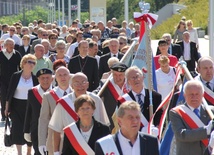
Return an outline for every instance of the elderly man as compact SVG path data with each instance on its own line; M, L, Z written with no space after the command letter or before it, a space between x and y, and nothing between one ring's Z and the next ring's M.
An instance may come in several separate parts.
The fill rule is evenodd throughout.
M144 77L142 72L138 67L134 66L132 66L126 70L125 75L127 82L128 85L130 86L131 90L129 93L123 95L122 97L118 99L119 105L123 103L124 101L128 101L133 100L138 102L141 108L141 111L143 115L145 118L146 119L142 122L143 126L145 126L147 125L149 120L150 120L149 113L149 106L150 102L149 95L149 90L144 88L143 83L143 81ZM152 91L152 95L153 111L155 112L157 108L161 102L161 95L158 93L154 91ZM159 110L156 114L154 118L154 125L156 126L158 125L162 114L162 110Z
M44 55L45 49L43 45L39 44L37 44L34 49L35 51L35 55L37 59L37 62L33 71L33 74L36 75L37 71L43 68L47 68L51 70L52 70L53 66L53 65L50 59L43 57Z
M98 71L98 65L96 59L92 57L88 56L89 43L87 41L84 40L80 41L80 42L78 46L79 54L71 59L68 65L68 69L70 70L70 73L74 73L74 74L78 72L83 72L87 77L90 82L89 85L88 91L92 91L96 89L97 88L99 84Z
M52 71L48 69L42 69L38 71L36 75L38 79L39 83L39 84L28 91L28 99L25 118L24 129L24 137L26 141L30 142L32 141L33 146L35 153L35 155L40 155L38 148L38 121L40 113L40 110L42 102L43 94L48 91L52 89L51 83L53 79L52 78Z
M72 80L72 88L75 91L60 99L55 109L50 121L49 126L50 129L54 130L54 150L55 154L53 155L59 155L60 147L60 135L63 131L63 128L72 123L78 119L74 109L74 100L78 97L83 94L87 94L91 96L94 99L96 107L94 114L95 119L107 125L109 125L109 120L107 116L105 108L102 101L98 96L93 93L87 92L87 87L88 89L89 83L87 77L87 76L80 72L73 75Z
M114 125L112 118L112 116L115 111L117 105L117 101L119 97L126 93L127 93L127 86L125 83L125 72L128 67L123 63L118 63L120 62L116 63L110 67L112 75L112 77L108 83L108 84L103 92L100 96L102 99L104 103L107 113L109 119L111 124L110 129L113 129Z
M178 44L181 46L182 51L182 55L184 60L187 64L187 68L188 68L190 72L195 72L195 70L196 64L200 57L200 52L199 54L196 46L196 43L195 43L191 41L190 40L190 33L187 31L186 30L183 34L183 40L177 43Z
M20 67L19 67L21 59L21 56L19 52L13 49L15 44L13 39L9 38L4 41L4 48L0 53L0 62L1 78L1 82L0 80L1 86L1 111L2 119L0 120L4 121L5 119L5 115L4 113L6 101L6 97L7 91L6 91L8 88L10 79L13 73L18 71Z
M205 93L204 91L204 96L209 105L214 105L214 92L213 94L214 87L214 63L212 58L208 56L203 56L205 57L201 57L198 61L197 71L200 73L197 77L195 77L196 80L201 81L204 87Z
M202 100L204 91L202 83L199 81L193 80L189 80L191 81L186 82L184 86L184 97L186 101L185 103L176 107L171 110L170 109L169 117L171 121L172 127L172 129L175 135L176 145L176 154L179 155L201 155L203 154L208 143L208 139L207 139L210 134L213 127L213 122L210 118L205 108L202 103Z
M50 55L55 53L49 51L50 42L46 39L42 39L41 43L44 47L45 50L44 53L43 57L48 58L49 58Z
M7 40L5 39L10 38L14 40L14 44L16 45L14 47L17 51L19 47L21 44L22 46L22 41L20 37L16 34L15 33L16 29L15 26L10 26L9 31L9 33L3 34L0 39L3 40Z
M71 93L72 89L69 85L70 78L70 74L69 70L65 67L59 67L56 71L55 76L58 86L48 92L44 93L42 101L42 103L39 120L38 130L38 134L39 150L42 155L44 155L44 150L49 152L49 155L53 155L53 147L52 138L53 134L52 130L48 129L48 125L56 105L58 99L69 93ZM46 146L46 141L47 143L47 149Z
M101 78L103 74L104 73L110 71L110 70L107 63L108 59L112 57L116 57L120 60L122 58L123 54L119 52L119 43L118 39L112 39L109 41L109 45L110 53L108 53L100 57L99 70L99 77Z
M139 132L140 127L141 111L139 104L133 101L127 101L120 106L117 112L117 116L119 127L120 125L120 130L114 135L109 135L98 140L95 144L95 154L98 155L105 155L109 154L109 155L113 154L122 155L159 155L158 144L158 139L154 137L147 134L143 134L142 132Z

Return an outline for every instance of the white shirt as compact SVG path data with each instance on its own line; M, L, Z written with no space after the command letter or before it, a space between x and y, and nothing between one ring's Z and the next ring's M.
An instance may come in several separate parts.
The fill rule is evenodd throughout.
M157 88L158 94L159 92L162 96L162 100L166 99L165 98L170 92L173 89L175 77L175 73L172 66L171 68L170 66L170 70L169 73L164 73L161 69L160 67L159 69L155 71L156 75L157 83Z
M43 55L43 57L48 58L49 58L50 54L50 51L47 52L47 53Z
M184 60L188 61L191 60L190 46L190 42L186 43L187 42L183 41L184 47L184 52L183 57L184 55Z
M116 54L114 54L110 52L111 53L111 57L115 57L113 56L116 55L116 58L118 58L118 51Z
M15 55L15 50L14 50L10 53L7 52L6 49L1 50L3 51L3 53L8 60L13 56L14 53Z
M129 139L125 138L122 134L120 130L119 129L118 138L121 148L123 155L140 155L140 141L139 134L138 132L137 138L134 144L131 144L134 146L131 146L130 141Z
M99 67L100 56L96 55L95 57L97 61L98 67Z
M28 96L28 90L32 88L33 86L33 81L31 76L28 80L26 80L21 76L18 84L13 97L17 99L26 100L27 100Z
M66 53L67 57L68 55L70 59L74 53L76 47L78 47L79 43L78 42L74 42L76 43L71 44Z
M206 81L204 80L200 77L201 80L206 87L207 87L207 84L205 83L209 82L209 85L213 91L214 89L214 78L210 81Z
M198 39L198 35L197 30L193 28L192 30L188 30L188 31L190 34L190 39L191 41L196 43L198 46L199 42Z
M19 36L15 34L14 34L11 38L9 33L8 33L4 34L3 34L1 38L1 40L7 40L5 39L10 38L14 40L15 44L16 45L20 45L18 46L22 45L22 41L20 37Z

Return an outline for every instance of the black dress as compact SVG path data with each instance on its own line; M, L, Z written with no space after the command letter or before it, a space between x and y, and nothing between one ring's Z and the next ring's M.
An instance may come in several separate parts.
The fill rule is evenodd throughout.
M23 130L25 117L27 101L26 99L20 99L14 98L15 92L20 81L22 71L18 71L20 72L15 72L12 76L10 80L7 96L7 100L9 103L8 111L10 112L10 115L12 123L12 131L11 129L12 136L12 140L13 144L22 145L26 143L26 142L24 138L24 134ZM35 86L38 84L37 78L32 73L32 85ZM30 147L31 143L27 143ZM22 93L26 93L28 92L24 92Z

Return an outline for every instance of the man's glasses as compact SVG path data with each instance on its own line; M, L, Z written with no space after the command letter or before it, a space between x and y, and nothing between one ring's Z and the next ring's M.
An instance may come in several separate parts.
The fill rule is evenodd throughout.
M10 29L10 31L15 32L15 30Z
M48 36L48 34L43 34L43 36Z

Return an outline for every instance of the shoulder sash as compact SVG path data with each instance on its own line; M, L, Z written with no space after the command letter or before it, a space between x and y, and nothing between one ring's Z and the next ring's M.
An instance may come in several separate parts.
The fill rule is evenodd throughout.
M37 87L33 87L32 90L32 91L36 98L39 102L41 105L42 103L42 98L38 91Z
M104 154L105 155L120 155L114 140L113 139L112 135L107 135L109 136L106 136L102 138L97 141L100 145Z
M84 139L81 134L75 123L72 123L72 124L68 126L63 129L70 142L73 146L75 150L76 150L78 154L83 155L95 155L94 151L92 150L88 144Z
M182 118L189 126L192 129L197 129L197 128L205 126L203 122L195 115L193 111L188 108L188 107L184 105L180 105L182 106L179 106L172 109L175 110ZM208 145L208 139L203 139L205 140L201 140L203 144L207 147Z

